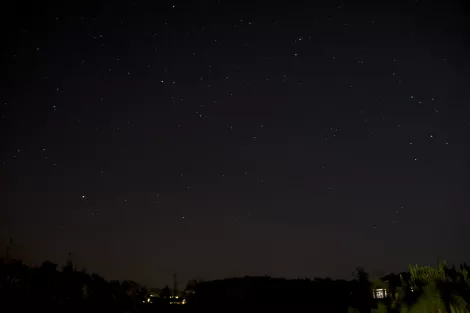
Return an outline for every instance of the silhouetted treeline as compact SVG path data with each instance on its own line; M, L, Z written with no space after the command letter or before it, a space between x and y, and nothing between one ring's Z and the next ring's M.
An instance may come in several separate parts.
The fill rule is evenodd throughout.
M188 305L209 308L223 308L234 309L255 307L260 309L299 308L309 309L313 312L347 312L352 290L354 283L343 280L319 279L312 280L306 279L291 280L266 277L246 277L244 278L235 278L205 282L198 284L195 288L195 293L188 298Z
M120 282L116 281L109 282L97 274L89 274L82 270L76 270L70 262L60 269L57 264L47 261L38 267L31 267L24 264L20 261L14 260L7 262L0 260L0 301L2 308L2 312L56 312L111 312L128 312L132 307L143 295L137 284L131 281Z
M352 291L360 286L354 281L323 279L308 279L292 280L263 277L250 277L201 282L191 281L181 295L187 301L185 306L168 306L172 301L168 287L161 289L158 297L150 297L152 295L133 281L107 281L97 274L90 274L83 270L77 270L70 261L62 267L48 261L37 267L30 267L17 260L6 262L0 259L0 300L3 306L8 308L8 312L44 311L51 312L152 312L165 310L189 310L203 308L217 308L226 311L231 308L252 307L267 308L290 307L301 307L330 312L346 312L353 297L357 297L358 293ZM149 298L152 304L145 304Z
M450 313L470 313L470 267L467 263L462 264L457 268L454 266L448 267L446 263L439 262L436 268L435 267L414 265L409 267L409 272L401 275L401 283L394 282L394 283L389 282L386 286L389 291L387 298L377 302L377 313L425 313L429 312ZM381 279L386 282L387 277Z
M226 312L247 309L301 311L332 313L425 313L433 312L449 313L469 313L470 293L469 265L464 264L458 269L441 264L436 268L425 266L411 266L409 272L398 274L390 274L377 279L371 280L366 272L360 268L356 271L356 278L351 281L326 279L284 279L265 277L255 277L233 278L204 282L190 281L183 292L178 292L167 287L149 291L132 281L107 281L97 274L89 274L84 270L77 270L70 261L62 267L48 261L37 267L28 266L19 261L13 260L6 262L0 258L0 298L1 312L60 312L83 313L105 312L118 313L144 313L178 311L196 312L209 309Z

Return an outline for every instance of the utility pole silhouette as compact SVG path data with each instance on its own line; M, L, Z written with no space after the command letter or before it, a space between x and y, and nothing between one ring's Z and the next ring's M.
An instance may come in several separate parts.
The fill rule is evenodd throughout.
M175 296L175 298L178 294L177 287L177 275L175 272L173 275L174 284L173 287L173 296Z
M74 270L74 266L73 261L72 254L70 251L67 256L66 263L64 267L66 270L67 268L67 270L72 272Z
M10 238L9 241L9 242L5 250L5 259L4 261L6 264L10 262L11 258L11 251L14 246L13 239L14 238Z

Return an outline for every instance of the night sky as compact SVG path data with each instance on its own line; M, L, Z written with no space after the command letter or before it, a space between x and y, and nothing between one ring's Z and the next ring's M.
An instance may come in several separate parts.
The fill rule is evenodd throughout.
M2 62L0 94L0 246L4 249L10 237L15 243L12 255L34 265L48 259L63 265L70 251L76 266L112 279L130 279L155 287L171 284L174 271L182 287L191 278L211 279L248 275L350 278L357 265L373 273L405 270L409 263L435 264L437 257L453 263L469 261L470 211L468 207L470 110L470 51L469 10L464 1L323 1L64 1L59 3L11 1L2 8Z

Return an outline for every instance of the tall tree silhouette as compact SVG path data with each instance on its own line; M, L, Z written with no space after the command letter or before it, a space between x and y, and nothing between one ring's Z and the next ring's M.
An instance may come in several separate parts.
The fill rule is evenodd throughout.
M374 303L373 300L371 285L368 273L361 267L356 268L356 281L354 282L352 294L351 299L351 307L355 308L359 313L370 313Z

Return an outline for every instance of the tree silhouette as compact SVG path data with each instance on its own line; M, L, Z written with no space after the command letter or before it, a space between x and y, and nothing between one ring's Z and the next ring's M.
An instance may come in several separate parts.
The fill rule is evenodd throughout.
M161 291L160 293L160 297L166 299L170 298L171 294L171 291L167 284Z
M369 280L369 274L361 267L356 268L356 280L354 283L352 292L351 297L351 307L355 309L360 313L370 313L373 305L373 301L371 284Z

